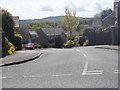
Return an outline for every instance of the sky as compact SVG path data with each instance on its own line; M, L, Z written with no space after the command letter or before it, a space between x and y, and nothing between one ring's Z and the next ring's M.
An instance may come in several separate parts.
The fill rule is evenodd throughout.
M41 19L46 17L55 16L61 16L65 15L65 7L69 7L71 11L74 10L77 12L76 15L78 17L93 17L94 15L102 10L110 8L113 9L113 6L114 0L1 0L0 5L3 9L5 9L10 12L13 16L20 16L18 17L22 20L27 19Z

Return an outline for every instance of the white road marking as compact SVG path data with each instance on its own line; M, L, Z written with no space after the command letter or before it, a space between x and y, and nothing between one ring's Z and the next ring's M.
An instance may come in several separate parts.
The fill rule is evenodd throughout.
M83 53L83 54L86 58L87 55Z
M77 49L75 50L79 52L79 50Z
M0 79L6 79L8 77L0 77Z
M66 76L71 76L73 74L60 74L58 75L51 75L55 77Z
M87 71L88 65L88 61L86 61L85 64L82 75L85 75Z
M38 78L42 76L40 76L30 75L32 76L22 76L25 78Z
M120 74L120 70L114 70L114 74Z
M75 50L83 54L84 57L88 57L87 56L85 53L81 52L77 49Z
M91 71L83 72L82 75L97 75L102 74L102 71L98 70L94 70L96 71Z
M86 61L85 64L82 75L93 75L102 74L103 71L99 70L89 71L87 71L88 65L88 61Z

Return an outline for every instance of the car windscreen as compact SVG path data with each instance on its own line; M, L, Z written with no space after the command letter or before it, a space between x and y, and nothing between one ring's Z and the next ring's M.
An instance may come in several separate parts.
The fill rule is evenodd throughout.
M33 44L28 44L28 46L33 46Z

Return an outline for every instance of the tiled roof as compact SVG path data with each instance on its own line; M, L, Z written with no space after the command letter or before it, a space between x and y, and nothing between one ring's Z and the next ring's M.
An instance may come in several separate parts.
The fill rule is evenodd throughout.
M30 31L28 32L32 35L37 35L36 31Z
M95 18L92 24L93 27L98 27L102 26L102 20L100 18L96 18L96 20Z
M41 28L42 31L47 35L60 35L65 31L61 28Z

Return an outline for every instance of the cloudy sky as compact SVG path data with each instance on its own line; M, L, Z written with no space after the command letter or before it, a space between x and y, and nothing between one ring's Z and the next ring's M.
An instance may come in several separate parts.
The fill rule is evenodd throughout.
M75 10L77 11L77 15L75 16L82 17L93 17L94 15L95 14L99 12L104 9L110 8L113 9L113 4L114 0L1 0L1 7L7 10L14 16L19 16L21 20L22 19L39 19L51 16L56 16L65 15L64 10L66 6L70 7L71 10Z

